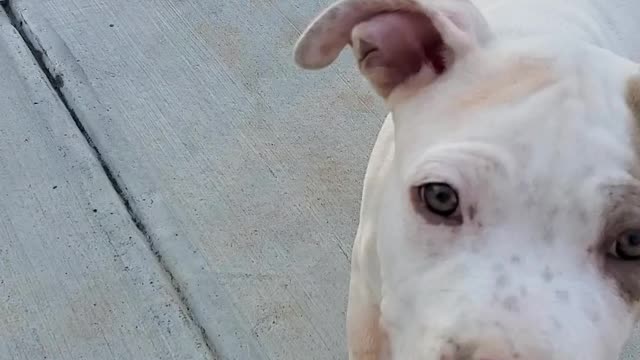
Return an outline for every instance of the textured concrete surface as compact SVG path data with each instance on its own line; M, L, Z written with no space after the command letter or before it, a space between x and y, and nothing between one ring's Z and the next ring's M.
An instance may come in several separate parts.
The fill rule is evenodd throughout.
M213 358L258 360L345 359L344 320L351 243L356 229L362 179L369 151L384 115L381 105L356 72L349 56L342 56L336 67L315 73L302 72L292 65L292 44L310 19L332 0L231 0L10 0L12 12L66 104L92 142L140 231L130 243L115 228L96 223L105 210L92 213L91 196L111 197L110 183L97 184L99 170L84 187L75 184L76 194L68 204L51 203L50 197L23 206L24 217L45 205L83 214L73 225L99 234L70 245L72 258L80 264L101 264L86 253L121 254L120 241L141 253L130 253L128 262L150 261L147 267L105 269L102 276L126 287L130 279L141 286L131 293L143 293L121 313L104 317L126 330L162 299L147 282L135 280L145 271L154 274L161 268L169 273L182 298L184 310L206 334L206 344L216 352ZM192 324L186 319L182 331L160 321L171 335L114 333L104 343L118 342L134 349L148 349L146 344L165 339L164 348L175 348L173 359L196 358L185 339ZM67 331L65 323L50 321L41 326L51 346L68 346L53 336ZM42 160L30 165L46 173L59 164L47 158L56 152L54 145L43 148ZM84 356L91 359L164 359L151 351L145 355L115 356L99 353ZM47 297L23 294L46 304L45 310L65 306L61 299L48 304ZM85 180L78 167L64 173L74 184ZM102 235L117 245L113 248L92 250ZM132 294L109 297L107 287L95 286L108 301ZM45 255L37 261L46 269L56 264ZM85 281L95 272L83 272L70 278ZM73 280L43 271L60 283ZM24 354L35 351L25 345L13 345ZM20 278L32 275L20 273L13 288L21 291ZM11 176L33 177L33 172L23 170ZM26 262L12 271L33 271ZM56 231L68 231L69 226L55 224ZM78 345L84 351L93 350L93 344ZM202 350L196 331L192 341ZM34 124L40 138L47 132ZM30 330L26 328L15 333L24 337ZM127 212L117 202L118 214ZM94 187L110 189L96 194ZM639 358L633 350L627 360ZM63 241L49 246L70 246ZM23 111L35 111L25 103ZM29 314L21 321L34 320ZM7 180L0 178L2 189Z
M381 106L346 60L337 70L320 73L303 73L292 64L292 45L309 18L329 2L300 2L293 0L273 2L248 0L228 1L196 0L184 1L130 0L18 0L9 2L35 45L42 51L46 65L63 85L60 89L108 165L167 267L171 271L196 319L205 329L211 346L227 359L343 359L345 354L344 326L350 250L356 227L359 200L367 155L383 118Z
M132 221L89 146L35 62L28 48L0 10L0 212L0 359L33 360L170 359L214 359L168 278Z

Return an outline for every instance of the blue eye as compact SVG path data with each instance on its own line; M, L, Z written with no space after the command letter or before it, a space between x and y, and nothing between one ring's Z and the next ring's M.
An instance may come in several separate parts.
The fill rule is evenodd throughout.
M640 260L640 230L635 230L624 233L616 242L614 250L615 254L621 259L626 260Z
M454 214L458 208L459 204L458 194L454 188L445 183L428 183L419 187L419 196L421 201L428 210L439 216L448 217Z

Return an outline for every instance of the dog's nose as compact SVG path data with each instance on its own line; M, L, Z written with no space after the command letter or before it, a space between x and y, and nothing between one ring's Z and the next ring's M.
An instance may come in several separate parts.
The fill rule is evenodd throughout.
M442 352L439 360L518 360L529 359L529 356L523 356L512 348L501 342L493 342L482 344L475 343L471 344L449 342Z
M440 359L443 360L520 360L520 356L517 354L512 355L485 357L487 356L476 356L472 354L462 352L452 356L445 355L441 355Z

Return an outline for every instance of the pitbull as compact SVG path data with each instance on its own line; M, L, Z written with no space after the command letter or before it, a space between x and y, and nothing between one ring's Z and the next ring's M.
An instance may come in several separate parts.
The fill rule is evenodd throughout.
M640 64L640 4L639 0L463 0L341 0L322 12L303 33L295 48L295 62L305 70L328 67L347 45L352 49L360 71L390 110L373 148L364 181L360 220L353 251L347 318L348 353L351 360L613 360L618 358L640 312Z

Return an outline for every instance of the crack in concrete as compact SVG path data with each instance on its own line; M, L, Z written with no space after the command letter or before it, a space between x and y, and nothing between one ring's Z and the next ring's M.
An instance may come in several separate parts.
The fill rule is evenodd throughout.
M15 12L10 0L0 0L0 5L7 15L13 26L18 32L34 58L38 66L45 76L87 143L93 151L95 156L113 188L125 207L131 220L143 236L147 245L168 278L182 305L190 322L199 330L208 353L215 360L223 358L215 349L203 326L196 320L189 301L184 294L180 285L160 254L146 226L133 208L126 193L100 152L65 95L61 90L64 86L64 74L51 72L45 60L46 52L37 48L43 48L29 34L35 38L37 36L28 28L28 24Z

